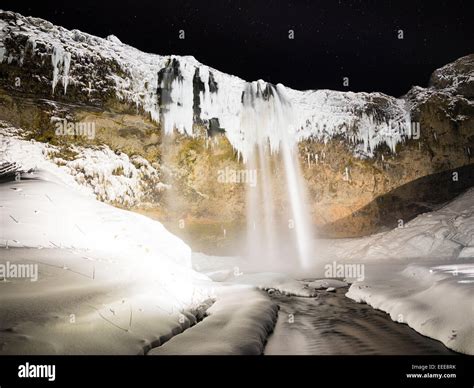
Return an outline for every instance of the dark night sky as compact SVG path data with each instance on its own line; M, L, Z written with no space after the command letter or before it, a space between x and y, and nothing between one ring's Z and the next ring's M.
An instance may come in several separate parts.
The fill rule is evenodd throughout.
M2 0L1 8L43 18L70 29L77 29L103 37L113 33L126 43L145 51L161 54L193 55L203 63L248 80L262 79L300 89L330 88L338 90L379 91L398 96L405 93L412 85L426 86L430 75L433 70L461 56L474 52L474 0L393 1L281 0L222 0L210 1L198 0L72 1L42 1ZM350 77L349 87L343 87L342 77ZM399 29L404 30L404 40L399 40L396 34ZM295 40L288 39L288 29L294 29ZM185 40L178 39L179 30L185 30Z

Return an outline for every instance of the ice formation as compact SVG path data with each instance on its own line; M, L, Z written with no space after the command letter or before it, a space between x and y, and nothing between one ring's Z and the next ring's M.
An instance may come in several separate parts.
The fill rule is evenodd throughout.
M59 80L59 76L61 71L62 71L61 81L63 85L64 89L64 94L66 94L69 80L69 72L71 60L71 54L63 49L62 45L54 45L53 50L51 57L53 69L52 92L54 93L55 88ZM35 47L36 43L34 40L32 40L33 48Z
M378 145L385 143L394 151L397 144L410 136L410 115L403 99L398 99L379 93L358 93L321 90L297 91L281 85L274 86L261 80L254 82L247 82L237 77L226 74L199 63L193 56L163 56L144 53L121 42L113 35L104 40L76 30L70 31L38 18L26 17L10 12L0 11L0 61L16 62L21 65L26 59L14 52L8 52L4 44L6 40L26 36L32 57L39 49L41 56L50 56L52 65L51 86L53 92L60 82L63 86L65 95L69 84L73 84L78 91L88 95L100 96L104 92L112 92L119 98L133 103L150 114L152 119L161 123L166 134L175 130L193 136L193 124L213 125L224 132L244 161L248 160L256 142L270 142L272 151L278 150L283 139L278 131L274 131L273 116L279 107L269 105L269 92L275 90L281 96L285 96L286 112L290 112L288 132L285 136L290 142L311 138L324 142L337 135L342 135L354 148L355 153L360 156L371 156ZM249 121L254 117L264 128L258 135L250 129ZM105 68L99 73L92 65L99 64ZM263 117L255 117L264 108Z

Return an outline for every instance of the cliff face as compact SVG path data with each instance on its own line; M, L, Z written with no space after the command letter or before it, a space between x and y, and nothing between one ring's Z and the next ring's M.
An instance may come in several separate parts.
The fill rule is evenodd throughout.
M40 19L26 17L5 11L0 16L1 41L0 54L6 90L31 92L36 96L66 103L82 103L104 109L117 100L144 113L154 122L159 122L164 133L170 134L174 131L192 136L196 135L195 124L225 131L226 136L243 160L247 159L256 143L268 140L272 151L277 151L282 138L275 126L285 120L285 132L293 142L311 138L325 142L338 135L344 137L361 156L372 156L377 145L386 144L393 150L406 136L410 137L410 116L404 100L377 93L347 93L324 90L296 91L279 84L273 85L263 81L249 82L205 66L192 57L162 56L144 53L121 43L116 37L98 38L75 30L69 31ZM18 77L22 83L18 87Z
M383 226L392 227L402 224L420 212L428 211L474 184L473 176L472 155L474 136L474 115L473 90L474 55L469 55L434 71L428 88L413 87L403 98L409 108L413 129L418 134L397 145L395 153L383 146L379 147L369 159L354 158L343 142L333 141L324 145L313 143L304 145L304 151L324 153L326 161L306 165L305 172L312 195L315 199L313 211L325 226L321 229L329 235L350 236L366 234L378 230ZM344 177L345 167L349 173Z
M242 170L256 145L267 144L272 155L269 159L275 175L281 174L277 154L283 140L297 145L303 174L307 182L313 223L320 225L321 233L341 236L365 234L410 218L418 212L435 205L473 183L469 167L474 145L474 54L464 57L435 71L427 88L414 87L401 99L378 93L358 93L323 90L299 91L261 81L249 82L205 66L191 57L163 56L144 53L120 42L116 37L98 38L75 30L69 31L40 19L25 17L9 12L0 12L0 119L23 129L25 136L53 144L66 150L75 143L88 148L106 145L115 151L145 157L159 172L163 183L170 185L165 195L161 192L149 196L148 211L173 223L183 220L238 228L245 216L245 185L224 184L217 178L224 169ZM73 122L89 122L95 124L95 136L91 139L78 136L57 136L54 124L63 119ZM447 195L431 196L434 185L409 184L425 177L444 172L450 173L441 179ZM273 190L278 201L280 188L276 186ZM458 168L460 172L455 180L451 179ZM403 194L396 190L403 186ZM143 208L143 203L132 204Z

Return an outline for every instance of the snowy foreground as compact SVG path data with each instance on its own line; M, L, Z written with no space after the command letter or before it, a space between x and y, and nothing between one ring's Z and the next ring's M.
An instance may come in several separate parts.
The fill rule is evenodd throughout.
M440 262L432 262L421 264L411 264L388 268L381 265L375 268L370 272L366 281L353 284L346 296L358 302L363 302L388 313L393 320L401 323L405 323L423 335L439 340L449 348L462 353L474 355L474 260L467 261L461 260L448 264Z
M184 346L178 352L261 354L264 343L276 320L277 308L264 293L251 286L228 286L225 290L191 268L191 249L179 239L165 230L161 224L141 215L118 209L76 192L60 181L60 173L55 176L49 172L39 171L22 175L21 179L0 183L1 206L0 211L1 226L0 275L3 279L0 283L0 354L144 354L185 330L202 318L209 306L215 301L206 318L212 331L207 330L208 340L203 348ZM214 337L208 333L217 333L216 327L226 327Z
M346 296L358 302L363 302L388 313L393 320L410 326L420 333L443 342L447 348L474 355L474 188L441 209L421 215L401 228L364 238L318 241L318 267L306 272L304 278L323 278L315 281L299 281L278 273L257 273L250 263L240 258L212 257L196 253L159 223L141 215L118 209L96 200L91 189L68 165L59 167L45 155L44 145L8 136L2 140L7 161L18 162L23 172L17 181L13 175L0 183L0 281L0 354L261 354L277 320L278 307L267 295L276 292L303 297L313 297L317 290L331 290L348 285L342 279L352 284ZM353 277L325 274L320 268L329 265L356 265L365 270ZM109 181L101 187L116 192L134 185L133 181ZM84 165L93 168L95 155L84 155ZM116 161L122 163L126 169L128 160Z

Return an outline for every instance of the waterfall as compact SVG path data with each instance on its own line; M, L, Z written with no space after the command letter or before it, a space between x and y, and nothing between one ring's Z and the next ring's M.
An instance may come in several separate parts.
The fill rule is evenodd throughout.
M284 87L271 85L262 81L247 84L242 95L242 108L240 127L248 152L245 159L247 168L257 170L257 186L248 188L247 203L247 255L267 268L289 269L291 270L307 268L311 262L312 230L307 211L304 192L305 184L301 176L298 157L297 140L294 134L294 110L285 95ZM278 194L279 200L274 196Z
M237 77L230 76L198 63L194 58L172 56L167 58L155 57L151 61L156 88L149 89L153 83L147 83L133 96L144 96L143 106L150 112L153 119L159 118L166 135L177 132L191 136L200 136L195 131L195 124L208 126L208 134L224 134L247 169L245 176L257 176L257 184L247 185L246 215L247 231L245 252L257 265L261 264L263 268L286 267L290 269L305 268L315 263L312 228L305 193L306 183L302 177L300 170L298 143L303 140L325 142L337 136L343 137L351 147L356 157L370 157L379 145L386 143L394 153L398 144L410 137L410 115L404 100L378 94L342 92L324 90L296 91L279 84L275 86L263 81L247 82ZM147 71L138 66L130 71ZM320 163L319 155L314 155L315 162ZM127 96L126 89L120 95ZM166 158L166 145L163 154Z

